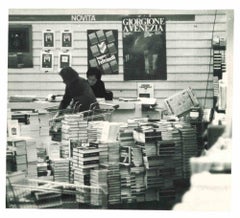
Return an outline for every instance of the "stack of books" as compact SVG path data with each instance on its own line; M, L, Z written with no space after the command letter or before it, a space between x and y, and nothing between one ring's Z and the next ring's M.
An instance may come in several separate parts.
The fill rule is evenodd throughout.
M57 142L53 142L49 144L48 145L47 150L47 154L50 160L55 159L59 159L60 157L60 144Z
M121 202L121 188L120 171L119 164L117 163L108 163L103 165L102 166L108 171L107 173L108 191L107 190L108 196L108 203L109 205L120 204Z
M95 142L99 140L100 138L99 134L100 136L101 134L101 126L102 122L100 121L92 121L88 123L87 133L88 137L88 142Z
M133 134L134 140L138 142L145 143L154 141L163 139L162 138L161 131L158 127L158 125L148 124L144 124L146 125L142 125L138 128L134 129Z
M51 161L51 165L53 172L53 179L54 181L63 182L69 182L69 161L70 160L61 158L62 159L52 159Z
M38 176L42 175L46 175L47 173L48 168L46 167L48 166L46 162L43 162L39 163L38 161L37 166L37 170Z
M27 171L27 155L26 144L26 140L19 139L9 138L7 142L8 146L10 146L14 148L15 152L15 156L16 170L19 171Z
M37 146L37 152L38 162L44 162L46 159L46 149L42 144L41 146Z
M83 119L83 115L81 114L73 114L69 115L64 115L64 119L62 121L62 140L80 140L84 142L88 141L87 140L87 128L88 124L86 120L85 122Z
M183 166L183 178L190 178L191 173L190 168L190 158L192 157L196 157L198 153L198 147L196 134L196 130L191 127L190 124L184 123L183 125L182 123L182 128L179 129L181 133L182 141L182 148Z
M133 146L132 148L131 146L131 156L132 162L135 167L138 167L143 166L143 157L142 150L141 148L137 146Z
M119 142L117 141L108 141L106 142L101 142L98 144L99 152L99 160L100 164L111 163L115 163L119 164Z
M36 141L34 140L27 140L26 149L27 147L27 163L28 165L27 174L29 178L36 178L37 176L37 154Z
M133 198L131 191L131 182L130 165L129 167L123 166L121 166L120 169L121 185L121 202L124 203L132 203L134 201Z
M103 207L107 205L107 188L108 190L107 183L107 175L108 171L105 169L94 169L90 171L90 175L91 193L91 205L97 206L101 206Z
M174 157L175 167L175 180L182 179L183 177L183 164L182 147L182 143L180 131L176 128L172 129L172 140L174 141L175 145L175 153Z
M60 146L60 157L63 158L70 158L70 142L66 140L62 140Z
M136 202L141 202L145 201L145 193L146 187L144 179L145 170L144 167L131 167L130 171L131 185L131 194L133 198Z
M72 158L69 158L69 183L73 184L74 182L74 171L73 162Z
M73 148L73 160L74 180L74 184L80 185L77 187L78 195L77 193L76 198L77 202L89 204L91 199L90 196L91 196L90 187L86 187L91 185L90 184L90 170L99 167L99 149L95 147L77 147Z
M88 121L80 120L79 123L79 141L86 142L88 141L88 133L87 129L88 125Z

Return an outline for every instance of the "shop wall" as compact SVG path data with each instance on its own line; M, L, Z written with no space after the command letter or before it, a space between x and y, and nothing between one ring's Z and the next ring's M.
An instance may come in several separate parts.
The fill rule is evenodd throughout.
M92 29L118 29L119 69L119 75L103 75L102 79L105 83L106 88L112 90L115 97L137 97L137 83L143 81L123 81L123 56L122 33L122 26L121 21L95 21L67 22L63 21L59 22L41 21L15 21L9 23L20 24L32 24L33 38L33 68L11 69L8 70L8 96L19 94L27 95L46 96L51 93L60 94L64 94L64 86L58 74L58 53L60 50L60 34L63 29L72 29L74 38L72 53L72 67L76 69L83 78L87 69L87 30ZM191 86L198 98L202 106L208 107L212 106L213 87L212 78L212 54L211 45L212 35L218 35L222 37L226 37L226 27L227 17L225 11L218 11L215 19L215 11L198 11L190 12L184 12L184 14L195 14L195 21L166 21L167 72L167 81L162 81L158 80L152 81L147 81L154 83L155 95L160 105L162 105L163 99L181 90ZM42 72L40 68L40 56L42 49L42 32L48 28L54 30L56 39L56 48L54 51L55 60L54 67L54 72ZM168 12L160 11L155 14L163 15Z

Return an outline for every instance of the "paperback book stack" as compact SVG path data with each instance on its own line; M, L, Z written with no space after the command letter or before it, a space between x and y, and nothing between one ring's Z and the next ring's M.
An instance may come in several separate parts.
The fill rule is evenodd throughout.
M60 159L52 159L51 161L51 165L53 172L53 180L59 182L69 182L69 161L70 160L61 158L63 159L58 158Z
M175 141L166 140L164 141L159 141L158 144L158 154L159 156L164 162L163 166L159 168L159 169L158 173L160 178L163 178L163 185L159 187L159 197L160 199L167 198L175 198L174 179L175 181L175 158L174 160L175 152Z
M107 189L108 191L107 182L107 175L108 171L103 169L94 169L90 171L90 175L91 193L91 205L98 206L106 207L107 205Z
M178 122L160 121L162 122L158 122L159 128L161 129L162 133L162 140L165 141L170 141L174 142L174 149L175 151L173 156L171 157L174 159L175 167L175 178L176 180L184 178L183 177L183 166L182 147L182 143L181 136L179 130L174 126L178 126L179 124Z
M44 162L46 159L46 147L45 149L44 145L40 145L38 146L37 147L37 152L38 162Z
M27 165L28 167L27 172L27 176L30 178L36 178L37 176L37 154L36 141L34 140L29 139L25 141L28 143L26 144L27 152Z
M183 178L183 162L182 147L182 143L180 131L176 128L175 127L171 130L172 134L172 140L174 141L175 145L175 153L174 157L175 165L175 180L178 180Z
M69 158L69 183L73 184L74 182L74 174L73 159L71 158Z
M60 157L60 144L58 142L55 142L48 144L47 149L47 154L50 160L55 159L59 159Z
M60 144L60 157L63 158L69 158L70 156L70 142L66 140L62 140Z
M110 163L111 162L102 165L107 171L107 175L108 189L107 194L108 192L108 203L109 205L120 204L121 202L121 183L119 163Z
M62 121L62 140L79 140L85 142L87 141L87 125L88 127L87 121L84 121L83 119L83 115L81 114L72 114L70 115L64 115L64 119Z
M117 141L110 141L106 142L101 142L98 144L99 152L99 156L100 164L111 163L119 164L119 142Z
M26 140L13 139L9 139L7 143L8 145L14 147L15 152L15 156L16 170L19 171L27 171L27 157L26 144Z
M92 121L91 123L90 121L87 128L88 142L96 142L98 139L98 132L97 128L94 127L98 124L97 123Z
M90 170L99 167L99 149L95 147L75 147L77 148L73 148L73 160L74 180L74 184L80 185L77 188L77 194L76 198L77 202L89 204L91 203L90 198L91 194L90 189Z
M130 170L131 174L130 176L131 180L131 194L133 199L137 202L141 202L145 201L145 190L146 190L144 178L145 174L145 170L143 166L143 165L141 166L132 166Z
M131 179L130 166L123 165L121 166L120 167L121 186L121 202L124 203L131 203L135 201L135 200L131 193L132 193L131 188Z
M182 148L183 166L183 178L186 179L190 178L191 173L190 168L190 161L189 161L191 157L196 157L198 153L198 148L196 134L196 130L192 128L190 124L184 123L182 124L182 128L179 129L181 133L182 141Z
M90 142L101 141L104 127L108 124L108 121L90 121L88 124L88 141Z
M39 163L38 161L37 166L37 170L38 176L43 176L47 175L47 173L48 167L47 169L48 166L46 162L41 162Z

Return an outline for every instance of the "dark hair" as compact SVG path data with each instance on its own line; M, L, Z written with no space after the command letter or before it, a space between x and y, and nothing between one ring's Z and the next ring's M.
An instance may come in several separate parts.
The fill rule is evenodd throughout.
M87 73L87 77L95 75L93 76L96 76L97 80L100 80L102 75L100 70L98 68L94 67L90 67L87 72L86 75Z
M65 83L68 84L75 80L79 78L78 74L73 68L69 67L64 67L59 73Z

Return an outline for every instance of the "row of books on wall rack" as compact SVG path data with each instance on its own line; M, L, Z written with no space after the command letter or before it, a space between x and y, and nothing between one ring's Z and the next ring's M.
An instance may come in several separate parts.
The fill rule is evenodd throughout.
M226 46L226 42L225 38L222 38L218 36L214 37L212 48L213 48L213 88L214 104L214 108L219 112L225 112L226 108L227 94L227 87L226 83L223 78L223 74L226 73Z

